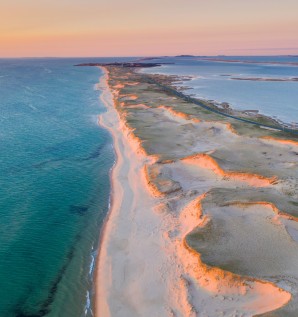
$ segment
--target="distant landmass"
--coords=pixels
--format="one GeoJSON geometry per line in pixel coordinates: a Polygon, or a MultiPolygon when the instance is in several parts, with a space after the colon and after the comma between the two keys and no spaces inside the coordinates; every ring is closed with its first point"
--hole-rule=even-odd
{"type": "Polygon", "coordinates": [[[193,57],[197,57],[194,55],[178,55],[174,57],[185,57],[183,58],[187,57],[185,58],[193,57]]]}
{"type": "Polygon", "coordinates": [[[84,63],[73,65],[76,66],[114,66],[128,68],[145,68],[162,66],[164,64],[175,64],[173,63],[137,63],[133,62],[125,63],[120,63],[116,62],[114,63],[84,63]]]}

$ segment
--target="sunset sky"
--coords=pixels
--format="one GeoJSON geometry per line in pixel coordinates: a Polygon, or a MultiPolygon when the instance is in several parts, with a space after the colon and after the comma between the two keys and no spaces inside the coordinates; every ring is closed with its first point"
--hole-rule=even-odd
{"type": "Polygon", "coordinates": [[[236,55],[298,54],[298,0],[292,0],[153,0],[149,1],[139,0],[71,0],[0,0],[0,57],[57,56],[139,56],[189,54],[204,55],[215,55],[219,54],[236,55]]]}

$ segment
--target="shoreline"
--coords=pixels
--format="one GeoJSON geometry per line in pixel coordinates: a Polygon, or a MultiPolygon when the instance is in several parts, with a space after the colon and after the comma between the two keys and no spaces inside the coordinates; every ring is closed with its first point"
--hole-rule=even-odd
{"type": "MultiPolygon", "coordinates": [[[[235,144],[236,148],[246,152],[246,141],[258,149],[266,147],[275,154],[281,146],[287,149],[298,145],[294,142],[262,138],[264,131],[259,131],[253,138],[249,129],[242,127],[242,135],[248,133],[249,137],[237,134],[227,121],[218,121],[215,115],[202,112],[197,116],[198,109],[191,110],[177,105],[168,107],[169,98],[176,100],[165,93],[155,96],[158,104],[151,100],[155,92],[148,96],[148,89],[137,81],[138,75],[128,70],[108,68],[101,80],[103,91],[101,97],[107,108],[107,112],[100,116],[100,124],[112,133],[116,162],[111,171],[111,205],[102,231],[95,273],[95,317],[183,316],[194,317],[200,312],[208,316],[230,312],[227,316],[239,313],[246,317],[262,314],[284,307],[292,298],[287,287],[273,279],[264,278],[264,275],[244,274],[240,271],[226,270],[205,260],[203,252],[188,243],[189,237],[208,229],[211,222],[221,217],[216,208],[226,208],[219,202],[230,197],[227,202],[227,217],[233,208],[249,217],[246,213],[247,203],[233,203],[238,194],[228,192],[230,188],[242,188],[243,201],[247,201],[246,192],[256,195],[268,187],[268,193],[276,187],[283,173],[263,175],[260,170],[229,169],[219,166],[216,156],[212,157],[214,150],[203,154],[208,143],[214,144],[235,144]],[[192,135],[195,130],[208,132],[206,139],[197,140],[199,147],[192,152],[192,143],[176,152],[185,138],[189,138],[188,128],[192,135]],[[159,123],[172,131],[169,124],[175,126],[179,134],[175,137],[172,133],[164,135],[167,130],[159,131],[157,141],[154,141],[155,130],[160,128],[159,123]],[[199,173],[197,184],[199,190],[188,188],[194,173],[199,173]],[[150,142],[145,144],[139,133],[152,124],[154,129],[142,134],[144,139],[149,138],[150,142]],[[169,142],[175,142],[175,148],[167,148],[169,142]],[[219,206],[215,206],[211,198],[213,194],[219,206]],[[223,186],[229,195],[217,189],[223,186]],[[211,204],[206,213],[204,204],[211,204]],[[179,131],[182,127],[184,132],[181,137],[179,131]],[[203,151],[201,155],[195,155],[199,151],[203,151]],[[142,97],[143,89],[146,94],[142,97]],[[162,97],[164,103],[160,104],[162,97]]],[[[261,221],[265,221],[259,214],[268,214],[265,219],[270,222],[267,227],[283,221],[288,221],[287,226],[292,227],[292,217],[282,217],[281,213],[275,214],[269,204],[260,204],[260,199],[252,203],[261,221]]],[[[286,163],[295,154],[291,152],[284,159],[286,163]]],[[[228,161],[232,159],[227,152],[223,152],[224,157],[228,156],[228,161]]],[[[269,135],[274,136],[276,132],[268,131],[269,135]]],[[[184,107],[191,107],[189,103],[183,103],[184,107]]],[[[227,225],[228,232],[235,229],[227,225]]],[[[253,160],[260,160],[256,155],[253,160]]]]}
{"type": "MultiPolygon", "coordinates": [[[[276,127],[272,126],[267,128],[275,128],[281,130],[284,128],[286,132],[298,134],[297,124],[294,129],[291,122],[284,121],[277,116],[272,114],[266,114],[263,110],[257,109],[251,110],[243,110],[236,105],[238,104],[232,104],[223,100],[211,99],[207,97],[202,96],[197,93],[193,94],[192,91],[196,87],[189,86],[186,84],[190,81],[200,77],[195,75],[184,75],[168,74],[164,72],[160,71],[155,73],[151,72],[147,73],[145,70],[140,72],[146,75],[166,76],[172,79],[170,83],[169,88],[173,88],[184,95],[186,98],[190,98],[195,101],[208,105],[208,107],[217,111],[222,115],[227,116],[231,115],[240,120],[243,119],[248,119],[248,121],[254,120],[263,119],[272,123],[276,124],[276,127]],[[225,110],[223,107],[223,105],[229,105],[225,110]]],[[[256,120],[254,124],[263,125],[257,121],[256,120]]],[[[231,80],[235,80],[239,78],[231,78],[231,80]]],[[[248,81],[252,79],[250,79],[244,79],[248,81]]],[[[239,80],[245,80],[240,78],[239,80]]],[[[160,69],[163,65],[159,67],[160,69]]],[[[263,126],[266,127],[266,124],[263,126]]]]}
{"type": "MultiPolygon", "coordinates": [[[[106,234],[107,226],[109,220],[113,209],[113,195],[114,197],[113,173],[118,161],[118,153],[115,149],[115,138],[113,133],[110,133],[111,137],[112,137],[115,160],[113,165],[109,172],[110,188],[109,209],[103,223],[99,238],[98,253],[94,269],[95,273],[94,275],[95,287],[94,286],[95,292],[94,297],[93,310],[94,316],[98,316],[98,303],[97,299],[98,293],[98,282],[97,284],[98,276],[98,268],[100,260],[102,249],[102,244],[104,240],[106,234]]],[[[104,103],[106,108],[106,112],[109,112],[108,106],[104,100],[102,100],[102,96],[108,88],[107,79],[107,72],[104,67],[98,67],[104,72],[100,79],[100,82],[97,84],[99,89],[103,89],[101,93],[100,98],[104,103]]],[[[110,132],[110,131],[101,121],[101,114],[98,118],[98,124],[110,132]]]]}
{"type": "MultiPolygon", "coordinates": [[[[122,274],[127,274],[125,266],[125,252],[120,246],[113,247],[115,235],[114,227],[117,226],[117,232],[124,235],[132,229],[122,221],[119,225],[117,223],[123,211],[123,205],[127,206],[125,193],[127,188],[136,180],[136,175],[140,176],[143,189],[139,190],[133,189],[132,196],[127,199],[133,198],[128,203],[131,209],[138,204],[148,203],[150,209],[155,208],[155,199],[146,186],[146,181],[144,175],[139,173],[142,169],[139,169],[135,175],[133,170],[143,166],[150,158],[142,156],[137,144],[127,138],[126,132],[118,128],[122,124],[118,113],[114,106],[110,89],[106,84],[108,73],[104,70],[104,88],[101,97],[107,108],[107,112],[101,115],[100,120],[100,125],[107,129],[111,134],[113,138],[116,160],[111,172],[111,203],[101,235],[99,250],[95,271],[94,315],[102,317],[117,316],[134,316],[134,309],[130,308],[133,304],[138,307],[138,311],[143,310],[147,312],[153,310],[153,315],[157,308],[161,310],[161,314],[164,315],[164,311],[163,301],[158,301],[157,307],[148,305],[145,299],[140,303],[135,302],[127,296],[126,303],[122,308],[121,313],[117,312],[117,305],[123,301],[122,297],[131,292],[136,293],[137,291],[133,288],[147,287],[148,283],[155,284],[150,281],[153,277],[154,269],[148,267],[146,273],[139,273],[139,278],[143,279],[147,282],[132,287],[130,280],[126,286],[125,281],[120,282],[122,274]],[[133,162],[128,160],[124,161],[123,156],[125,152],[134,155],[133,162]],[[123,180],[121,172],[128,167],[129,168],[127,181],[123,180]],[[113,259],[116,257],[118,252],[123,263],[113,259]],[[121,141],[127,141],[126,146],[121,149],[121,141]],[[141,196],[140,202],[135,202],[137,194],[141,196]],[[122,292],[118,295],[118,287],[123,288],[122,292]],[[116,311],[110,301],[115,302],[116,311]],[[116,289],[114,284],[121,282],[116,289]],[[115,122],[111,124],[111,116],[115,122]],[[122,177],[122,181],[118,180],[122,177]]],[[[134,262],[143,262],[140,258],[130,259],[134,263],[126,269],[133,276],[137,269],[134,262]]],[[[130,240],[134,243],[138,243],[137,239],[134,238],[130,240]]],[[[135,247],[129,250],[134,253],[135,247]]],[[[155,218],[153,210],[152,211],[153,218],[155,218]]],[[[147,250],[152,251],[149,246],[147,250]]],[[[149,216],[149,221],[153,221],[149,216]]],[[[158,224],[154,222],[154,227],[158,224]]]]}
{"type": "MultiPolygon", "coordinates": [[[[250,115],[253,119],[258,117],[262,117],[271,121],[279,125],[275,128],[279,129],[279,127],[284,127],[291,130],[292,123],[284,121],[278,117],[279,116],[264,113],[263,111],[259,109],[245,110],[240,109],[236,104],[233,104],[215,99],[209,99],[206,97],[201,96],[198,94],[188,94],[186,95],[192,97],[200,101],[208,103],[211,102],[219,111],[223,111],[222,105],[224,104],[228,104],[230,108],[228,108],[231,112],[232,113],[237,112],[235,113],[246,114],[250,113],[250,115]],[[254,115],[252,114],[255,113],[254,115]]],[[[195,88],[187,86],[182,85],[184,86],[181,86],[184,90],[185,87],[185,92],[190,91],[195,88]]],[[[298,133],[297,129],[298,125],[298,121],[297,123],[297,128],[293,129],[294,132],[290,131],[288,132],[291,133],[298,133]]],[[[176,86],[178,87],[176,88],[180,88],[180,86],[176,86]]],[[[274,126],[270,128],[274,129],[274,126]]]]}

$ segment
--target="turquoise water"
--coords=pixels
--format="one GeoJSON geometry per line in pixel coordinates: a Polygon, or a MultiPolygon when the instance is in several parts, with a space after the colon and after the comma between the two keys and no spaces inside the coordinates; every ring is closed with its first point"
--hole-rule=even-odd
{"type": "Polygon", "coordinates": [[[298,66],[291,65],[288,63],[298,63],[298,56],[243,56],[223,57],[217,57],[226,60],[238,60],[242,63],[231,63],[206,60],[202,57],[182,58],[166,58],[155,61],[174,62],[174,65],[166,65],[159,67],[145,70],[145,72],[193,76],[193,80],[184,82],[184,85],[192,88],[186,92],[197,97],[209,100],[214,100],[218,102],[228,102],[234,108],[244,110],[258,110],[262,113],[276,118],[286,123],[298,122],[298,82],[288,81],[282,82],[235,80],[231,78],[278,78],[289,79],[294,77],[298,77],[298,66]],[[275,61],[280,64],[274,64],[275,61]]]}
{"type": "Polygon", "coordinates": [[[99,100],[100,92],[94,89],[94,85],[98,82],[101,72],[98,68],[73,67],[74,64],[85,60],[63,59],[33,59],[15,60],[1,59],[0,64],[0,218],[0,317],[83,316],[92,316],[90,301],[92,301],[92,276],[100,229],[108,209],[109,199],[109,171],[114,161],[111,136],[97,125],[97,116],[105,109],[99,100]]]}

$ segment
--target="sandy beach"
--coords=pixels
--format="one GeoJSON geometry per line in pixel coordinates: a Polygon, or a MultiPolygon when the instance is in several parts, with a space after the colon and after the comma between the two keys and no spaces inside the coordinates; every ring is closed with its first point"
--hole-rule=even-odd
{"type": "Polygon", "coordinates": [[[209,113],[164,92],[141,75],[130,69],[107,67],[99,85],[103,91],[101,98],[107,109],[98,122],[112,134],[117,159],[111,175],[112,191],[111,207],[102,237],[96,272],[95,316],[101,317],[166,316],[206,316],[292,316],[297,312],[298,276],[297,217],[296,197],[297,165],[297,140],[287,139],[287,135],[238,122],[209,113]]]}
{"type": "Polygon", "coordinates": [[[125,127],[114,107],[112,94],[103,80],[104,92],[101,98],[107,107],[107,111],[100,119],[100,124],[108,129],[113,137],[117,160],[112,173],[112,200],[110,213],[104,231],[97,268],[97,274],[95,309],[96,316],[137,316],[168,315],[165,294],[167,290],[166,270],[165,265],[167,259],[165,254],[161,228],[162,224],[160,217],[154,210],[156,203],[156,199],[148,190],[144,174],[139,172],[150,159],[144,156],[136,144],[130,139],[129,132],[125,127]]]}

